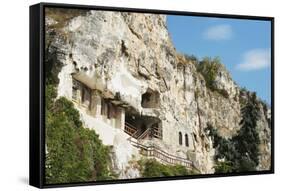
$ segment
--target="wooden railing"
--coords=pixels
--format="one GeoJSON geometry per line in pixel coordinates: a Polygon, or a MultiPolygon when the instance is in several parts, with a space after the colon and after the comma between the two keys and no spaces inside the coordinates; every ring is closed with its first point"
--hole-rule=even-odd
{"type": "Polygon", "coordinates": [[[152,129],[153,131],[153,135],[155,138],[162,139],[162,130],[159,128],[154,128],[152,129]]]}
{"type": "Polygon", "coordinates": [[[150,129],[146,129],[143,133],[140,129],[138,129],[132,125],[126,122],[125,125],[124,131],[132,137],[139,140],[140,139],[142,139],[146,137],[151,131],[150,129]]]}
{"type": "Polygon", "coordinates": [[[137,128],[129,124],[130,123],[125,122],[125,126],[124,131],[131,136],[133,135],[137,132],[137,128]]]}
{"type": "Polygon", "coordinates": [[[193,162],[184,158],[173,155],[170,154],[153,145],[151,146],[147,146],[142,144],[137,141],[133,141],[131,138],[130,141],[132,144],[134,146],[141,149],[140,153],[145,156],[150,157],[154,157],[161,161],[161,162],[172,165],[180,165],[184,166],[189,169],[198,169],[194,166],[193,162]]]}
{"type": "Polygon", "coordinates": [[[143,139],[149,135],[159,139],[162,139],[162,133],[160,129],[154,128],[148,128],[143,132],[142,133],[141,129],[138,129],[132,125],[127,122],[125,122],[125,126],[124,131],[132,137],[139,140],[139,139],[143,139]]]}
{"type": "Polygon", "coordinates": [[[149,128],[147,129],[137,137],[136,136],[137,140],[144,139],[151,131],[149,128]]]}

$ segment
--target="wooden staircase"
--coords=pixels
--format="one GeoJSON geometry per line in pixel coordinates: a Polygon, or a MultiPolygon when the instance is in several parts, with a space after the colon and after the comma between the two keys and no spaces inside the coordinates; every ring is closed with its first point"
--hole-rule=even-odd
{"type": "Polygon", "coordinates": [[[138,140],[143,139],[150,134],[151,130],[150,128],[146,129],[143,133],[140,129],[138,129],[132,125],[126,122],[125,121],[125,126],[124,131],[129,135],[134,138],[138,140]]]}
{"type": "Polygon", "coordinates": [[[154,158],[165,164],[174,165],[180,165],[184,166],[188,169],[195,169],[199,171],[196,167],[195,167],[193,162],[184,158],[173,155],[166,152],[162,150],[158,147],[154,145],[151,145],[147,146],[143,144],[140,143],[140,140],[144,138],[151,133],[151,129],[146,129],[143,133],[135,127],[129,123],[125,123],[125,132],[131,136],[128,139],[131,143],[134,146],[140,149],[140,154],[145,156],[149,158],[154,158]]]}
{"type": "Polygon", "coordinates": [[[143,139],[149,135],[151,131],[149,128],[147,129],[142,133],[140,133],[139,137],[138,135],[136,139],[139,140],[143,139]]]}
{"type": "Polygon", "coordinates": [[[165,164],[174,165],[180,165],[184,166],[188,169],[195,169],[199,171],[194,165],[192,161],[188,160],[185,158],[179,157],[168,153],[162,150],[154,145],[147,146],[140,143],[138,142],[140,141],[135,141],[131,139],[129,139],[132,145],[138,148],[140,148],[140,154],[141,154],[149,158],[154,158],[165,164]]]}

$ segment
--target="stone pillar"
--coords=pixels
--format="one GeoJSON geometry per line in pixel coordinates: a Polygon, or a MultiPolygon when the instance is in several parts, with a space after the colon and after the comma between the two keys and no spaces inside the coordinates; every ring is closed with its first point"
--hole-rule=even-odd
{"type": "Polygon", "coordinates": [[[118,107],[116,117],[116,122],[115,124],[116,128],[120,128],[120,129],[124,130],[125,126],[125,109],[121,107],[118,107]]]}
{"type": "Polygon", "coordinates": [[[81,106],[82,97],[81,99],[82,94],[81,96],[81,90],[79,87],[77,90],[77,96],[76,100],[79,106],[80,104],[81,106]]]}
{"type": "Polygon", "coordinates": [[[99,118],[101,117],[101,98],[99,92],[96,90],[92,90],[91,98],[91,102],[90,109],[91,113],[94,117],[99,118]]]}
{"type": "Polygon", "coordinates": [[[108,124],[108,116],[107,118],[108,114],[108,105],[104,100],[104,105],[102,106],[104,111],[103,115],[102,116],[103,121],[108,124]]]}

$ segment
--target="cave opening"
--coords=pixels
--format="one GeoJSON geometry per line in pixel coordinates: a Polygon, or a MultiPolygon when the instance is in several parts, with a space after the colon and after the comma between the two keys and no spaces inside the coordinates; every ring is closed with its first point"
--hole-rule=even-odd
{"type": "Polygon", "coordinates": [[[162,127],[160,119],[159,119],[155,117],[138,115],[138,114],[128,111],[126,111],[125,116],[125,132],[131,136],[139,140],[140,139],[150,139],[155,138],[162,139],[162,127]]]}
{"type": "Polygon", "coordinates": [[[151,90],[153,89],[148,88],[148,89],[143,95],[142,93],[141,106],[144,108],[159,108],[160,102],[160,97],[159,92],[155,91],[151,90]]]}

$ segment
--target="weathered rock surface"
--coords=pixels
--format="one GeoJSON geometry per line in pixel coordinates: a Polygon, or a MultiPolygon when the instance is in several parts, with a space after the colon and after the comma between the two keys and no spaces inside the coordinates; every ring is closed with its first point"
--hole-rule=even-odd
{"type": "MultiPolygon", "coordinates": [[[[216,92],[209,90],[202,75],[197,72],[195,64],[178,55],[170,39],[166,24],[166,19],[164,15],[143,14],[94,11],[89,11],[86,15],[78,16],[71,19],[55,34],[55,38],[51,43],[51,48],[60,50],[59,61],[62,65],[59,75],[58,95],[72,99],[72,74],[76,75],[78,79],[87,84],[92,88],[109,94],[108,96],[120,95],[121,99],[125,101],[139,112],[145,112],[141,105],[142,94],[146,92],[148,88],[159,93],[160,104],[156,114],[161,120],[163,131],[163,140],[154,142],[168,152],[175,155],[188,158],[193,161],[201,173],[214,173],[213,162],[214,151],[211,139],[206,135],[204,130],[209,122],[218,129],[221,136],[228,138],[234,136],[239,129],[239,124],[241,117],[239,98],[240,89],[233,81],[227,71],[222,70],[216,78],[216,87],[227,92],[227,98],[216,92]],[[180,132],[189,136],[189,146],[179,145],[178,136],[180,132]]],[[[125,142],[127,135],[121,132],[112,130],[112,144],[116,152],[117,168],[121,174],[120,178],[139,177],[139,172],[131,166],[129,155],[133,159],[138,153],[125,142]]],[[[260,112],[262,116],[258,122],[258,126],[262,142],[260,146],[261,153],[259,170],[270,169],[270,128],[269,124],[270,114],[261,107],[260,112]]],[[[102,133],[101,127],[92,126],[81,110],[82,119],[87,127],[96,129],[105,144],[111,144],[108,135],[102,133]]],[[[55,30],[56,21],[47,17],[47,33],[55,30]]]]}

